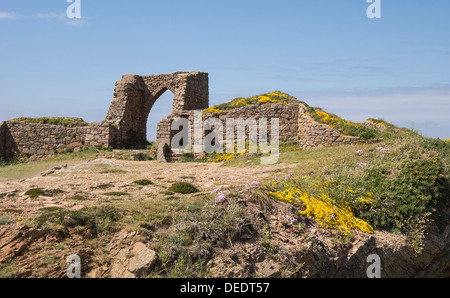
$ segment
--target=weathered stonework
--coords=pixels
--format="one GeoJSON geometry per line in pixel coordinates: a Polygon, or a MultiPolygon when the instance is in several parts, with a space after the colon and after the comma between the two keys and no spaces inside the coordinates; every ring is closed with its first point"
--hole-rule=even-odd
{"type": "Polygon", "coordinates": [[[299,104],[298,125],[298,139],[300,148],[309,149],[315,147],[326,147],[333,146],[350,144],[354,144],[358,142],[359,138],[350,136],[346,136],[342,135],[337,131],[331,127],[325,124],[318,123],[307,113],[307,109],[303,104],[299,104]]]}
{"type": "Polygon", "coordinates": [[[105,145],[109,144],[110,126],[103,126],[98,123],[93,123],[88,126],[67,128],[62,126],[46,124],[39,124],[27,123],[16,121],[7,121],[2,123],[0,130],[0,156],[7,158],[19,153],[29,156],[41,157],[53,155],[66,149],[74,149],[78,148],[105,145]]]}
{"type": "Polygon", "coordinates": [[[111,146],[116,147],[133,140],[146,140],[147,130],[147,121],[151,108],[159,97],[169,89],[174,95],[172,107],[174,114],[188,110],[201,110],[209,107],[209,99],[208,74],[201,72],[175,72],[177,73],[150,76],[124,75],[121,81],[116,82],[113,100],[107,115],[103,123],[112,125],[114,128],[111,141],[111,146]]]}
{"type": "MultiPolygon", "coordinates": [[[[333,128],[325,124],[318,123],[308,115],[306,107],[301,103],[292,103],[288,104],[278,103],[258,103],[260,104],[249,105],[229,110],[213,113],[203,113],[202,118],[203,124],[207,118],[218,118],[221,122],[225,133],[226,119],[240,119],[244,120],[253,119],[258,120],[262,118],[267,118],[267,129],[268,137],[267,141],[271,143],[271,119],[275,118],[279,119],[279,142],[298,142],[299,148],[308,149],[316,147],[324,147],[351,144],[356,144],[360,139],[356,137],[342,135],[333,128]]],[[[194,139],[194,111],[185,111],[171,114],[167,119],[163,119],[158,125],[157,136],[157,141],[160,146],[164,144],[170,145],[172,138],[179,132],[171,130],[171,123],[177,117],[182,117],[188,119],[190,124],[191,145],[201,144],[201,141],[194,139]]],[[[203,141],[207,132],[203,130],[202,133],[203,141]]],[[[248,127],[245,134],[248,141],[248,127]]],[[[235,131],[235,141],[237,137],[237,133],[235,131]]],[[[159,160],[165,160],[161,156],[159,160]]],[[[174,150],[175,153],[180,150],[174,150]]]]}
{"type": "MultiPolygon", "coordinates": [[[[115,85],[114,96],[105,120],[101,124],[94,123],[84,127],[67,128],[60,126],[45,124],[31,124],[15,121],[7,121],[0,124],[0,157],[6,158],[18,153],[34,156],[48,156],[67,149],[101,145],[120,148],[131,141],[146,141],[147,129],[147,120],[151,109],[158,98],[169,89],[174,95],[172,106],[173,110],[171,114],[157,125],[157,146],[160,152],[167,152],[173,137],[179,132],[171,129],[172,120],[178,117],[188,118],[193,128],[195,110],[203,111],[209,107],[208,74],[203,72],[174,72],[176,73],[149,76],[125,75],[115,85]]],[[[300,148],[308,149],[313,147],[330,146],[356,143],[359,139],[354,137],[344,136],[330,126],[316,122],[308,115],[306,107],[301,103],[284,104],[280,103],[259,103],[217,113],[202,113],[203,122],[210,117],[218,118],[225,125],[225,119],[255,119],[266,118],[268,126],[268,137],[271,132],[270,123],[273,118],[279,118],[280,142],[297,141],[300,148]]],[[[195,140],[193,131],[191,131],[191,145],[199,144],[202,140],[195,140]]],[[[159,154],[158,159],[164,161],[165,157],[159,154]]],[[[202,131],[203,137],[209,132],[202,131]]]]}

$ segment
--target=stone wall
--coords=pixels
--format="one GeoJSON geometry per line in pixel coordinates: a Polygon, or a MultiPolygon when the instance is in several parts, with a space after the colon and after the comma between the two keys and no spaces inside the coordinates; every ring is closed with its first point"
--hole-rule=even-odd
{"type": "Polygon", "coordinates": [[[110,142],[110,127],[95,123],[89,125],[89,126],[68,128],[62,126],[46,124],[35,124],[16,121],[6,121],[1,124],[0,129],[0,157],[7,158],[12,156],[17,153],[23,154],[29,156],[41,157],[53,155],[66,149],[73,149],[84,147],[98,146],[102,144],[108,146],[110,142]]]}
{"type": "Polygon", "coordinates": [[[138,140],[145,141],[147,133],[147,120],[151,109],[158,98],[169,89],[174,95],[173,102],[167,104],[172,104],[173,113],[178,113],[189,110],[204,109],[209,108],[209,99],[208,74],[201,72],[175,72],[177,73],[148,76],[128,75],[124,75],[121,81],[116,82],[113,100],[106,117],[103,123],[109,124],[115,127],[111,140],[114,147],[119,147],[128,142],[138,140]]]}
{"type": "Polygon", "coordinates": [[[299,103],[298,126],[298,139],[300,148],[309,149],[315,147],[325,147],[350,144],[355,144],[360,138],[350,136],[346,136],[342,135],[337,131],[331,127],[325,124],[318,123],[308,114],[305,106],[299,103]]]}
{"type": "MultiPolygon", "coordinates": [[[[271,129],[270,124],[272,118],[279,118],[279,138],[280,142],[288,142],[293,141],[298,143],[299,148],[308,149],[316,147],[324,147],[350,144],[354,144],[360,139],[356,137],[342,135],[330,126],[323,124],[317,122],[308,115],[306,107],[300,103],[283,104],[281,103],[266,103],[262,104],[250,105],[229,110],[213,113],[202,113],[203,123],[208,118],[215,118],[219,119],[224,127],[224,134],[226,133],[225,129],[226,119],[241,119],[246,120],[250,118],[257,120],[263,118],[267,119],[268,142],[271,143],[271,129]]],[[[187,111],[180,113],[174,113],[159,123],[157,129],[157,146],[170,145],[173,137],[179,131],[171,131],[171,121],[177,117],[181,117],[189,119],[191,131],[191,145],[198,144],[198,140],[194,139],[193,127],[194,119],[194,111],[187,111]]],[[[208,132],[203,131],[203,139],[208,132]]],[[[248,128],[246,138],[248,139],[248,128]]],[[[237,135],[235,132],[235,140],[237,135]]]]}

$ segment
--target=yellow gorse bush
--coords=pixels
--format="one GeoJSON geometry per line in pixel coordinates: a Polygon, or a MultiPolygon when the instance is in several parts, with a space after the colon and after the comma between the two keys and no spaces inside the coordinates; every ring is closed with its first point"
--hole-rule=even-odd
{"type": "MultiPolygon", "coordinates": [[[[373,233],[373,228],[366,222],[358,218],[356,218],[349,205],[345,203],[338,203],[327,195],[322,192],[327,186],[326,182],[313,181],[312,186],[314,189],[319,190],[318,194],[314,195],[297,186],[293,186],[287,183],[274,181],[268,184],[272,187],[276,186],[285,188],[283,190],[271,192],[271,194],[275,199],[289,203],[300,208],[299,213],[315,220],[321,227],[325,228],[338,230],[343,234],[349,234],[353,230],[357,230],[369,233],[373,233]]],[[[372,204],[371,198],[359,197],[357,198],[361,203],[368,204],[372,204]]]]}
{"type": "Polygon", "coordinates": [[[276,92],[272,92],[260,95],[247,98],[239,97],[232,100],[225,104],[216,105],[209,108],[203,111],[203,113],[218,113],[223,112],[227,109],[232,108],[236,108],[259,103],[261,104],[270,103],[283,103],[287,104],[293,101],[292,97],[285,93],[278,91],[274,91],[276,92]]]}

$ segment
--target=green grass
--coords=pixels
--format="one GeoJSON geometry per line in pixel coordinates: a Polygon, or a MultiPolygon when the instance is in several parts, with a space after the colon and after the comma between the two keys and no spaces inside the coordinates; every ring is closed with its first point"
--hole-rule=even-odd
{"type": "Polygon", "coordinates": [[[0,177],[5,178],[11,178],[15,179],[22,178],[28,178],[47,170],[60,165],[64,163],[69,165],[74,165],[81,162],[88,160],[96,159],[103,151],[93,147],[81,151],[68,154],[60,155],[54,158],[46,160],[33,161],[3,166],[2,167],[0,163],[0,177]]]}
{"type": "Polygon", "coordinates": [[[71,197],[70,196],[69,200],[84,201],[89,200],[86,196],[76,195],[71,197]]]}
{"type": "Polygon", "coordinates": [[[109,183],[105,184],[101,184],[95,187],[95,188],[104,190],[110,188],[114,187],[114,185],[109,183]]]}
{"type": "Polygon", "coordinates": [[[419,251],[422,244],[422,239],[427,222],[438,219],[449,222],[450,218],[440,213],[440,206],[448,204],[450,196],[449,176],[450,170],[449,158],[450,154],[450,147],[446,141],[425,138],[412,131],[399,132],[395,137],[377,144],[348,146],[318,149],[285,154],[279,161],[285,163],[298,163],[294,178],[290,178],[287,182],[291,187],[295,186],[317,198],[323,195],[342,206],[349,206],[356,217],[368,222],[375,229],[401,233],[407,235],[415,249],[419,251]],[[366,204],[360,198],[372,203],[366,204]]]}
{"type": "Polygon", "coordinates": [[[48,124],[61,126],[66,127],[79,127],[88,126],[89,124],[82,119],[81,118],[63,117],[48,117],[32,118],[22,117],[20,118],[13,119],[10,121],[17,121],[27,123],[44,124],[48,124]]]}
{"type": "Polygon", "coordinates": [[[142,180],[137,180],[132,183],[142,186],[152,185],[153,183],[153,182],[147,179],[140,179],[142,180]]]}
{"type": "Polygon", "coordinates": [[[26,192],[25,191],[25,195],[30,196],[32,198],[37,198],[37,197],[45,195],[45,191],[43,189],[37,188],[35,189],[31,189],[26,192]]]}
{"type": "Polygon", "coordinates": [[[125,192],[107,192],[109,193],[104,193],[104,195],[111,196],[118,196],[116,197],[124,196],[128,196],[129,194],[125,192]]]}
{"type": "Polygon", "coordinates": [[[55,224],[63,227],[64,228],[68,228],[80,226],[94,229],[98,233],[107,232],[112,230],[115,223],[121,219],[122,215],[120,210],[114,206],[108,205],[98,206],[86,208],[77,211],[61,210],[48,210],[34,220],[34,224],[38,227],[44,227],[50,224],[55,224]]]}
{"type": "Polygon", "coordinates": [[[15,263],[14,259],[11,258],[2,263],[0,263],[0,278],[9,278],[13,277],[13,274],[17,271],[17,267],[15,263]]]}
{"type": "Polygon", "coordinates": [[[175,183],[167,190],[175,193],[186,194],[190,194],[199,192],[199,190],[193,185],[189,183],[183,182],[179,182],[181,183],[175,183]]]}
{"type": "Polygon", "coordinates": [[[1,211],[0,212],[3,213],[9,213],[16,214],[20,214],[24,211],[23,210],[17,209],[6,209],[1,211]]]}
{"type": "Polygon", "coordinates": [[[101,174],[120,174],[127,173],[127,171],[126,170],[118,169],[108,169],[110,170],[105,170],[98,172],[101,174]]]}
{"type": "Polygon", "coordinates": [[[7,225],[11,224],[12,222],[11,221],[0,218],[0,226],[7,225]]]}

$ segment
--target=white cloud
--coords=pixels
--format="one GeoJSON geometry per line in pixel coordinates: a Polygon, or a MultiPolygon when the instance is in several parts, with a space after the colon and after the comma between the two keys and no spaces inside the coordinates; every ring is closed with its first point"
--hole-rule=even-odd
{"type": "Polygon", "coordinates": [[[0,20],[15,19],[19,16],[16,13],[12,12],[4,12],[0,11],[0,20]]]}

